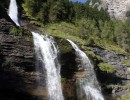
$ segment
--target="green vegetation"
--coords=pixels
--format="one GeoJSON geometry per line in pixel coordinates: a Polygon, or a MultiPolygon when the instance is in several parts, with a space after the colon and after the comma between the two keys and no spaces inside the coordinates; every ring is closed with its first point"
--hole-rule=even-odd
{"type": "Polygon", "coordinates": [[[84,45],[94,45],[99,46],[108,50],[112,50],[119,54],[129,54],[126,52],[130,52],[130,27],[130,23],[126,22],[123,22],[119,20],[110,20],[108,13],[105,10],[101,9],[100,11],[95,7],[91,7],[88,2],[84,3],[74,2],[69,1],[71,0],[49,0],[45,1],[39,0],[24,0],[23,7],[26,12],[27,15],[33,20],[30,22],[41,27],[40,30],[47,34],[66,39],[67,38],[71,39],[75,42],[80,44],[81,46],[84,45]]]}
{"type": "MultiPolygon", "coordinates": [[[[120,89],[118,88],[123,89],[130,89],[130,83],[129,83],[125,85],[109,85],[106,87],[111,88],[117,88],[120,89]]],[[[121,96],[116,99],[118,100],[129,100],[130,98],[130,91],[129,93],[125,93],[127,94],[121,96]]]]}
{"type": "MultiPolygon", "coordinates": [[[[106,87],[111,88],[117,88],[120,89],[118,88],[123,89],[130,89],[130,83],[129,83],[125,85],[109,85],[106,87]]],[[[124,94],[126,95],[122,95],[116,99],[119,100],[129,100],[130,98],[130,92],[128,93],[124,94]]]]}
{"type": "Polygon", "coordinates": [[[77,20],[83,18],[88,18],[96,20],[96,21],[101,20],[108,20],[110,19],[107,13],[108,12],[105,12],[102,8],[101,11],[99,11],[95,8],[90,7],[88,2],[87,4],[87,2],[83,4],[84,3],[74,2],[76,3],[69,1],[71,0],[48,0],[44,1],[40,0],[24,0],[23,7],[26,12],[26,13],[28,16],[32,16],[36,18],[37,20],[42,22],[44,23],[57,22],[61,21],[74,22],[72,21],[77,20]]]}
{"type": "Polygon", "coordinates": [[[58,23],[50,24],[47,25],[43,28],[40,29],[44,32],[42,33],[45,33],[49,35],[56,36],[54,37],[59,37],[64,39],[68,39],[67,38],[74,40],[73,41],[83,45],[85,45],[86,41],[85,41],[78,36],[79,35],[78,30],[79,32],[78,28],[76,28],[73,24],[62,22],[58,23]]]}
{"type": "Polygon", "coordinates": [[[67,79],[62,77],[61,80],[63,84],[65,84],[67,80],[67,79]]]}
{"type": "Polygon", "coordinates": [[[108,73],[114,73],[115,71],[115,69],[113,65],[105,63],[101,63],[99,64],[98,65],[99,69],[102,71],[104,71],[108,73]]]}
{"type": "Polygon", "coordinates": [[[130,83],[129,83],[125,85],[109,85],[106,87],[111,88],[119,88],[126,89],[130,89],[130,83]]]}
{"type": "Polygon", "coordinates": [[[103,58],[95,54],[94,52],[87,50],[86,53],[87,55],[93,57],[91,58],[95,58],[100,61],[103,61],[103,58]]]}
{"type": "Polygon", "coordinates": [[[126,94],[121,96],[121,97],[116,100],[129,100],[130,98],[130,92],[126,94]]]}
{"type": "MultiPolygon", "coordinates": [[[[39,29],[43,31],[43,33],[49,34],[47,35],[51,35],[53,36],[62,38],[67,39],[67,38],[71,39],[75,42],[80,44],[80,46],[84,45],[88,45],[99,46],[108,50],[112,50],[119,54],[128,54],[125,50],[121,48],[120,43],[119,45],[115,42],[110,40],[106,37],[107,38],[102,38],[98,36],[103,34],[104,33],[100,33],[100,32],[96,26],[94,25],[95,21],[94,20],[90,20],[83,19],[76,21],[75,22],[74,24],[65,22],[52,23],[45,25],[41,25],[39,26],[44,26],[39,29]]],[[[109,37],[109,34],[108,35],[109,37]]]]}
{"type": "Polygon", "coordinates": [[[123,63],[130,67],[130,60],[123,60],[122,63],[123,63]]]}
{"type": "Polygon", "coordinates": [[[31,33],[29,33],[31,32],[27,30],[19,27],[12,27],[10,30],[10,34],[13,35],[17,36],[21,36],[25,35],[30,36],[31,33]]]}

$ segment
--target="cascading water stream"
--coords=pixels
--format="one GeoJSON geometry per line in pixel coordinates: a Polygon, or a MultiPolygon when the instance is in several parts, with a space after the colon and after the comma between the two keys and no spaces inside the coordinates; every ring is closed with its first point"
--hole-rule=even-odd
{"type": "Polygon", "coordinates": [[[78,78],[77,77],[76,82],[77,90],[76,88],[77,92],[77,96],[78,100],[104,100],[103,96],[102,95],[100,90],[101,90],[97,80],[96,77],[95,73],[93,69],[93,67],[89,59],[85,53],[79,49],[77,45],[73,42],[71,40],[67,39],[67,41],[69,41],[73,48],[74,48],[76,56],[78,57],[76,58],[79,58],[82,65],[82,69],[81,67],[82,71],[83,71],[87,73],[84,77],[80,78],[78,78]]]}
{"type": "MultiPolygon", "coordinates": [[[[64,100],[61,87],[60,70],[60,65],[58,61],[58,50],[52,37],[50,37],[44,36],[34,32],[32,32],[33,36],[34,43],[35,47],[35,51],[37,60],[37,66],[36,66],[37,71],[41,73],[45,78],[41,78],[38,82],[39,85],[41,85],[46,82],[46,86],[48,90],[49,98],[49,100],[64,100]]],[[[72,42],[71,40],[67,39],[75,50],[76,51],[76,55],[80,60],[82,65],[82,69],[88,73],[86,77],[82,78],[77,78],[76,80],[77,90],[77,94],[78,100],[104,100],[104,99],[100,91],[101,90],[99,85],[98,84],[93,68],[93,67],[90,61],[85,53],[79,49],[77,45],[72,42]]],[[[18,18],[18,10],[16,0],[10,0],[9,10],[9,14],[10,18],[14,21],[17,26],[20,26],[18,18]]]]}
{"type": "Polygon", "coordinates": [[[15,23],[17,26],[20,26],[18,19],[18,9],[17,5],[16,0],[10,0],[9,11],[9,13],[8,13],[10,17],[15,23]]]}
{"type": "MultiPolygon", "coordinates": [[[[64,100],[62,93],[61,84],[60,69],[60,65],[58,59],[58,48],[57,50],[56,45],[52,37],[44,36],[34,32],[32,32],[33,36],[34,43],[36,56],[37,64],[36,68],[38,72],[39,71],[42,75],[46,75],[45,76],[46,86],[48,90],[49,98],[49,100],[64,100]]],[[[41,84],[45,83],[43,80],[40,80],[38,84],[40,85],[41,84]]]]}

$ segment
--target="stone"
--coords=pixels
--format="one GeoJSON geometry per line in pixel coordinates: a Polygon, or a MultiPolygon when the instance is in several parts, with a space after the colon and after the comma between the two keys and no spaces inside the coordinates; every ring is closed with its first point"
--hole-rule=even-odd
{"type": "MultiPolygon", "coordinates": [[[[109,74],[104,72],[101,72],[100,70],[97,72],[99,80],[101,80],[103,82],[107,82],[109,84],[118,85],[116,84],[121,85],[125,85],[129,83],[130,82],[129,78],[130,80],[129,70],[130,72],[129,66],[126,66],[128,65],[122,63],[123,60],[128,60],[128,56],[124,54],[117,54],[116,52],[103,49],[97,46],[92,46],[94,47],[90,47],[93,52],[97,55],[101,57],[105,60],[105,63],[112,64],[115,68],[115,72],[113,74],[109,74]]],[[[118,95],[124,94],[125,93],[130,92],[130,91],[129,91],[126,89],[112,88],[111,93],[117,96],[118,95]]],[[[103,84],[102,82],[101,84],[103,84]]]]}
{"type": "Polygon", "coordinates": [[[74,77],[79,78],[83,78],[87,76],[87,72],[85,71],[77,71],[79,72],[75,72],[74,77]]]}
{"type": "MultiPolygon", "coordinates": [[[[96,4],[98,2],[100,2],[100,6],[101,6],[108,11],[109,14],[111,18],[119,19],[124,20],[126,20],[127,19],[126,14],[128,10],[129,12],[130,8],[130,0],[99,0],[101,1],[97,0],[96,4]]],[[[95,4],[94,2],[93,6],[95,4]]],[[[95,0],[90,0],[93,1],[95,0]]]]}

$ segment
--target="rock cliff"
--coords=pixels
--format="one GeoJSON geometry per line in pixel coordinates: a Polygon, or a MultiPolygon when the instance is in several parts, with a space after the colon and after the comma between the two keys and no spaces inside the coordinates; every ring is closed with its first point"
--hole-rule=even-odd
{"type": "MultiPolygon", "coordinates": [[[[97,0],[97,2],[92,2],[95,3],[100,2],[100,5],[107,10],[109,14],[111,17],[111,18],[120,19],[122,20],[127,19],[128,15],[127,17],[126,15],[130,9],[130,1],[128,0],[97,0]]],[[[94,1],[96,0],[92,0],[90,1],[94,1]]]]}
{"type": "Polygon", "coordinates": [[[0,30],[1,28],[0,37],[0,80],[1,78],[0,86],[0,99],[3,100],[36,100],[34,99],[38,98],[38,94],[31,92],[35,92],[37,90],[33,87],[36,87],[36,75],[37,75],[35,71],[34,61],[33,46],[31,38],[22,36],[18,36],[10,35],[10,30],[13,26],[12,24],[5,19],[0,19],[0,30]]]}
{"type": "Polygon", "coordinates": [[[96,46],[94,47],[90,47],[93,52],[97,55],[98,55],[103,58],[103,59],[105,63],[113,65],[115,69],[115,72],[113,73],[109,73],[103,72],[100,70],[97,71],[98,75],[97,73],[99,79],[102,84],[104,84],[103,88],[104,87],[105,90],[105,87],[108,87],[112,89],[108,91],[112,93],[109,93],[115,96],[119,96],[125,94],[126,94],[130,91],[129,88],[129,87],[124,88],[121,86],[125,85],[124,86],[129,84],[130,80],[129,68],[130,66],[122,62],[125,60],[129,60],[128,61],[130,60],[127,55],[121,54],[119,54],[113,51],[106,50],[102,48],[96,46]]]}

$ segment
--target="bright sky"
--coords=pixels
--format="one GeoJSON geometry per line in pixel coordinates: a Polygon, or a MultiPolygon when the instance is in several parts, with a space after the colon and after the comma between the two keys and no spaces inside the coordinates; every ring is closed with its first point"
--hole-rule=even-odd
{"type": "Polygon", "coordinates": [[[86,0],[71,0],[75,2],[77,1],[80,2],[83,2],[81,3],[88,1],[86,0]]]}

